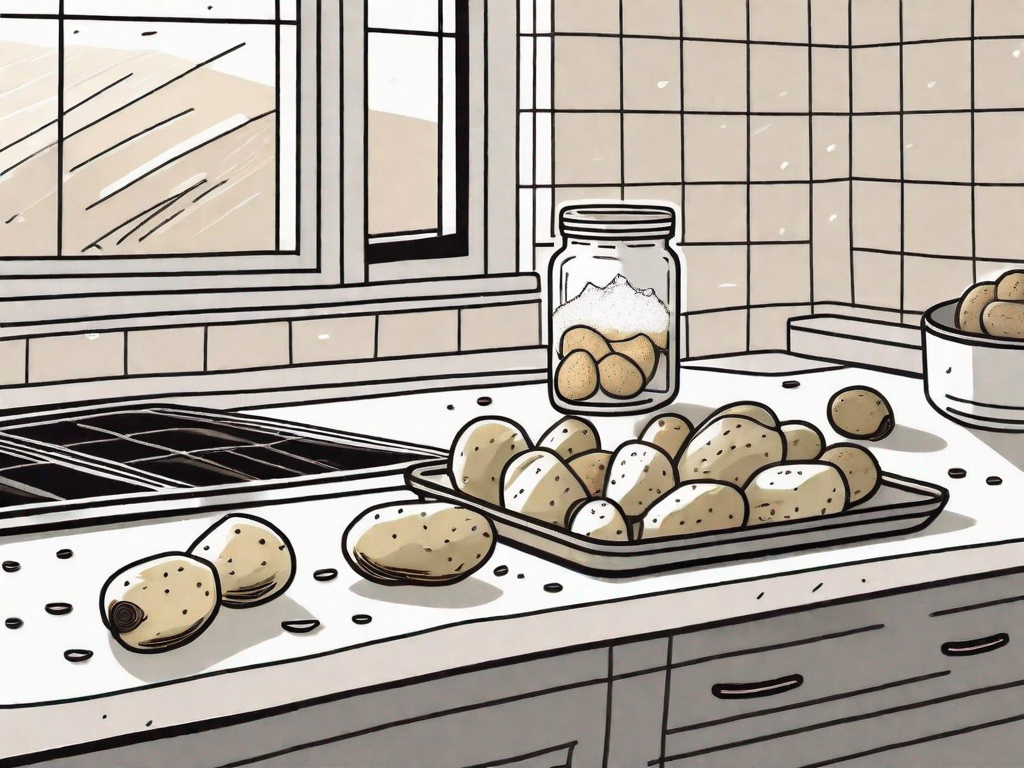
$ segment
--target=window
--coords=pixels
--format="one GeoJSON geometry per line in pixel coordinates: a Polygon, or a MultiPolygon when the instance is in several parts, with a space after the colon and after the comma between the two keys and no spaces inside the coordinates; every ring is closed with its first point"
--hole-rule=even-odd
{"type": "Polygon", "coordinates": [[[469,0],[369,0],[367,26],[367,259],[370,265],[403,260],[463,256],[467,254],[469,159],[469,0]]]}
{"type": "Polygon", "coordinates": [[[211,256],[296,253],[298,245],[299,156],[298,135],[300,0],[64,0],[0,0],[0,80],[0,256],[97,260],[166,256],[211,256]]]}

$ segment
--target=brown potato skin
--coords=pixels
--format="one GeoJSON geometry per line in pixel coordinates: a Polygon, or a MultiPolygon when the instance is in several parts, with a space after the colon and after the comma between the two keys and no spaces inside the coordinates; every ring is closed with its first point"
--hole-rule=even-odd
{"type": "Polygon", "coordinates": [[[957,329],[969,333],[983,333],[981,321],[982,314],[988,305],[996,299],[996,284],[992,282],[981,282],[968,289],[962,296],[956,307],[955,322],[957,329]]]}
{"type": "Polygon", "coordinates": [[[981,325],[985,333],[994,337],[1012,339],[1024,339],[1024,302],[994,301],[987,305],[981,315],[981,325]]]}
{"type": "Polygon", "coordinates": [[[854,386],[842,389],[834,394],[828,404],[827,415],[830,426],[838,433],[846,438],[876,441],[882,440],[891,433],[895,425],[892,409],[884,395],[872,388],[864,386],[854,386]]]}

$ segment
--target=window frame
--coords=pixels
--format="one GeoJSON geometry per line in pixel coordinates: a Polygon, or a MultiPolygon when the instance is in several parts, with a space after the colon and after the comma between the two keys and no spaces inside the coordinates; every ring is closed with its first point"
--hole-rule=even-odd
{"type": "Polygon", "coordinates": [[[302,233],[296,255],[270,256],[243,253],[224,257],[120,258],[113,272],[109,261],[49,259],[0,259],[0,317],[8,327],[95,317],[125,317],[186,308],[191,312],[299,305],[309,302],[366,302],[367,283],[375,284],[374,295],[384,300],[408,296],[409,283],[517,273],[518,21],[516,4],[500,0],[469,0],[469,132],[467,248],[464,255],[371,264],[367,257],[365,139],[366,3],[355,0],[299,0],[302,17],[299,40],[303,63],[299,106],[302,187],[298,216],[302,233]]]}
{"type": "MultiPolygon", "coordinates": [[[[470,45],[469,12],[470,0],[454,0],[455,10],[454,54],[455,86],[455,146],[456,150],[455,179],[456,232],[449,234],[423,238],[373,243],[367,226],[366,261],[371,265],[408,261],[465,256],[468,252],[470,129],[469,121],[470,79],[470,45]]],[[[438,231],[441,227],[440,206],[447,204],[441,195],[441,179],[439,175],[438,184],[439,202],[438,231]]],[[[444,91],[443,72],[439,60],[438,88],[444,91]]],[[[439,28],[439,44],[443,44],[443,29],[439,28]]],[[[370,33],[376,31],[367,26],[367,49],[370,33]]],[[[444,136],[439,133],[438,138],[439,145],[443,146],[444,136]]],[[[443,9],[444,0],[437,0],[443,9]]],[[[439,111],[439,125],[443,124],[439,111]]],[[[439,157],[439,174],[442,164],[439,157]]]]}

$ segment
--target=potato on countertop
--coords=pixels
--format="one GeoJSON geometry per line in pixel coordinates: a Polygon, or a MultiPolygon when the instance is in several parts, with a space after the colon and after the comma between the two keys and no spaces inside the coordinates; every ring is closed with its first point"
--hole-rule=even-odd
{"type": "Polygon", "coordinates": [[[650,420],[641,433],[639,437],[641,441],[661,447],[675,462],[693,430],[693,425],[689,420],[682,416],[674,414],[662,414],[650,420]]]}
{"type": "Polygon", "coordinates": [[[789,464],[779,464],[764,468],[750,479],[744,488],[749,508],[748,525],[753,526],[828,515],[841,512],[846,508],[849,497],[849,489],[842,474],[835,465],[824,462],[808,462],[789,464]]]}
{"type": "Polygon", "coordinates": [[[413,584],[431,586],[450,584],[462,580],[484,565],[494,550],[496,536],[492,523],[484,515],[442,502],[385,503],[368,509],[352,522],[343,535],[342,547],[345,558],[354,570],[368,580],[387,585],[413,584]]]}
{"type": "Polygon", "coordinates": [[[847,438],[880,441],[891,433],[895,425],[892,409],[885,397],[875,389],[863,386],[854,386],[845,388],[834,394],[830,400],[827,412],[828,421],[835,431],[847,438]]]}
{"type": "Polygon", "coordinates": [[[496,505],[500,497],[500,482],[501,472],[509,460],[530,449],[532,445],[524,429],[516,423],[506,419],[482,417],[470,421],[462,428],[455,438],[449,459],[449,477],[454,488],[468,495],[496,505]]]}
{"type": "Polygon", "coordinates": [[[618,504],[628,519],[633,520],[643,516],[652,504],[677,484],[676,470],[670,457],[659,447],[639,441],[627,441],[618,448],[611,458],[603,495],[618,504]]]}
{"type": "Polygon", "coordinates": [[[564,528],[566,514],[575,502],[588,498],[587,490],[580,479],[557,453],[548,449],[536,448],[519,455],[506,465],[501,476],[501,507],[556,527],[564,528]]]}
{"type": "Polygon", "coordinates": [[[679,477],[682,482],[700,479],[724,481],[741,486],[755,473],[763,467],[784,460],[786,456],[786,444],[781,432],[745,416],[726,415],[710,420],[695,432],[681,454],[678,463],[679,477]]]}
{"type": "Polygon", "coordinates": [[[650,508],[643,521],[642,539],[650,539],[743,527],[747,518],[747,502],[739,487],[715,481],[699,480],[684,482],[662,497],[650,508]]]}
{"type": "Polygon", "coordinates": [[[768,427],[777,428],[779,423],[777,415],[765,404],[752,401],[740,401],[722,407],[707,416],[698,429],[723,416],[744,416],[768,427]]]}
{"type": "Polygon", "coordinates": [[[578,455],[600,449],[600,439],[596,428],[590,421],[575,417],[566,417],[552,425],[538,441],[537,447],[546,448],[554,451],[567,461],[578,455]]]}

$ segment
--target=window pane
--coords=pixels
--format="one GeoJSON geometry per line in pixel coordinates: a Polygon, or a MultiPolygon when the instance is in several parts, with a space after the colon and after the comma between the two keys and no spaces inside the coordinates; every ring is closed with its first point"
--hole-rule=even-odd
{"type": "Polygon", "coordinates": [[[107,256],[273,250],[275,246],[276,144],[276,43],[273,25],[103,21],[70,21],[65,24],[65,103],[68,110],[64,128],[63,255],[107,256]]]}
{"type": "Polygon", "coordinates": [[[127,16],[142,17],[171,17],[195,19],[275,19],[277,0],[218,0],[214,2],[207,0],[64,0],[65,13],[71,15],[83,15],[121,17],[127,16]]]}
{"type": "Polygon", "coordinates": [[[372,28],[382,28],[399,30],[438,31],[439,10],[437,0],[370,0],[368,7],[368,26],[372,28]]]}
{"type": "Polygon", "coordinates": [[[5,19],[0,24],[0,168],[0,256],[52,256],[56,251],[56,230],[58,158],[57,154],[58,24],[52,21],[5,19]]]}
{"type": "Polygon", "coordinates": [[[368,228],[370,236],[438,229],[438,173],[439,159],[438,114],[438,90],[439,54],[437,37],[374,33],[369,36],[368,64],[369,100],[368,120],[369,142],[368,174],[369,196],[368,228]]]}

